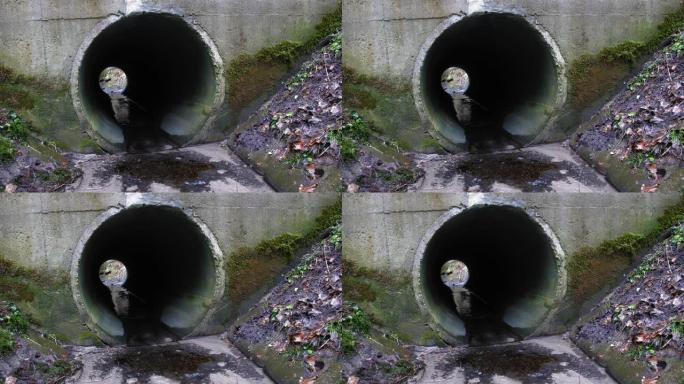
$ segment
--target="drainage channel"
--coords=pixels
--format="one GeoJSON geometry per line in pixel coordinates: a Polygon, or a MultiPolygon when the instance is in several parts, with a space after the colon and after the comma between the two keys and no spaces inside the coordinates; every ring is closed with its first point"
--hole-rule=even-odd
{"type": "Polygon", "coordinates": [[[449,149],[456,152],[468,149],[472,151],[493,150],[529,145],[543,132],[553,115],[564,103],[566,91],[564,61],[553,39],[533,21],[521,15],[503,12],[488,12],[453,17],[444,22],[425,43],[418,57],[414,72],[414,95],[418,109],[424,119],[433,125],[433,134],[449,149]]]}
{"type": "Polygon", "coordinates": [[[454,344],[487,345],[514,342],[534,335],[548,317],[565,290],[564,256],[553,233],[545,224],[522,208],[504,205],[481,205],[462,210],[454,210],[440,220],[426,235],[417,253],[414,268],[414,287],[420,307],[433,318],[432,326],[449,342],[454,344]]]}
{"type": "Polygon", "coordinates": [[[96,221],[84,234],[73,256],[71,276],[73,295],[79,309],[88,320],[88,324],[106,342],[112,344],[144,345],[178,340],[201,333],[203,324],[211,315],[213,306],[223,294],[224,280],[222,253],[209,229],[185,211],[175,207],[159,205],[142,205],[123,209],[111,209],[96,221]]]}
{"type": "Polygon", "coordinates": [[[206,33],[193,23],[179,16],[166,13],[136,13],[124,16],[113,16],[100,23],[83,44],[74,62],[72,73],[72,95],[77,112],[91,135],[106,149],[113,152],[123,151],[144,152],[185,145],[200,138],[210,125],[211,115],[222,105],[224,94],[223,64],[217,49],[206,33]]]}

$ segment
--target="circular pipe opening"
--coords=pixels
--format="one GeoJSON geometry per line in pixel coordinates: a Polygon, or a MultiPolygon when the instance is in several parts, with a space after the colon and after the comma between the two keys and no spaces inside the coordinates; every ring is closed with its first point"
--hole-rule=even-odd
{"type": "Polygon", "coordinates": [[[86,122],[92,135],[105,149],[116,151],[125,149],[136,152],[157,150],[187,144],[199,137],[206,128],[210,116],[222,103],[224,94],[223,65],[217,50],[207,35],[193,24],[176,15],[161,13],[141,13],[120,17],[111,17],[100,24],[83,45],[75,61],[72,77],[72,93],[75,107],[82,120],[86,122]],[[113,93],[103,92],[100,81],[104,70],[115,68],[126,74],[127,86],[125,91],[113,93]],[[123,124],[115,115],[122,97],[129,109],[129,121],[123,124]]]}
{"type": "Polygon", "coordinates": [[[137,206],[121,211],[108,212],[91,230],[87,231],[76,250],[72,270],[72,287],[77,304],[90,321],[91,325],[107,343],[144,344],[181,339],[194,333],[210,314],[212,305],[222,297],[224,282],[222,257],[215,240],[206,228],[180,209],[166,206],[137,206]]]}
{"type": "Polygon", "coordinates": [[[565,95],[564,64],[559,50],[549,35],[523,16],[509,13],[478,13],[463,17],[452,17],[436,30],[425,44],[418,58],[414,75],[414,94],[418,109],[424,119],[431,122],[436,136],[451,150],[478,149],[498,149],[512,145],[518,146],[527,145],[540,135],[555,112],[564,103],[565,95]],[[443,76],[454,67],[467,73],[469,85],[465,93],[466,99],[456,98],[444,88],[443,76]],[[472,114],[465,120],[457,111],[465,104],[472,114]]]}
{"type": "Polygon", "coordinates": [[[459,344],[483,345],[509,342],[525,338],[533,334],[545,321],[555,303],[562,295],[565,285],[564,258],[557,241],[548,228],[519,207],[486,205],[452,212],[444,217],[426,235],[416,256],[414,271],[414,286],[419,304],[432,318],[436,328],[448,342],[459,344]]]}

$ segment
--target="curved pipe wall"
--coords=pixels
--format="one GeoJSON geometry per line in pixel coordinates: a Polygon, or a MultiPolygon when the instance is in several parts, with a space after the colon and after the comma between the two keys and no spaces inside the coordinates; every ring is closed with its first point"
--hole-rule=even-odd
{"type": "Polygon", "coordinates": [[[417,253],[414,268],[414,287],[420,307],[432,317],[436,329],[451,343],[490,344],[512,341],[532,335],[548,316],[555,301],[561,298],[565,290],[564,256],[555,237],[545,225],[522,209],[510,206],[485,205],[452,212],[446,216],[429,231],[417,253]],[[452,290],[445,285],[440,277],[441,268],[448,260],[460,260],[469,268],[470,278],[465,288],[472,294],[472,310],[478,312],[476,320],[464,315],[456,304],[452,290]]]}
{"type": "Polygon", "coordinates": [[[223,257],[215,240],[207,228],[180,209],[167,206],[135,206],[124,210],[114,209],[107,213],[84,235],[75,252],[72,267],[72,288],[75,300],[81,311],[89,319],[89,323],[106,342],[135,344],[168,339],[181,339],[194,333],[209,315],[213,305],[222,297],[224,284],[223,257]],[[102,263],[111,259],[120,261],[127,267],[128,277],[124,288],[132,293],[129,316],[117,315],[110,290],[101,282],[98,274],[102,263]]]}
{"type": "Polygon", "coordinates": [[[546,127],[551,117],[564,102],[566,90],[563,58],[553,39],[537,25],[523,16],[509,13],[476,13],[465,17],[455,16],[443,23],[426,42],[418,57],[414,73],[414,96],[418,109],[424,120],[429,121],[433,127],[433,134],[451,151],[460,151],[486,141],[514,143],[518,145],[526,145],[534,141],[546,127]],[[449,67],[460,67],[467,71],[472,85],[466,94],[485,108],[475,108],[471,124],[464,125],[457,119],[452,98],[441,88],[441,74],[449,67]]]}
{"type": "Polygon", "coordinates": [[[223,102],[225,83],[223,76],[223,65],[217,49],[206,34],[195,25],[181,17],[166,13],[138,13],[125,16],[111,17],[101,23],[84,43],[75,60],[72,75],[72,97],[79,116],[86,124],[92,136],[107,150],[120,151],[145,140],[167,142],[177,145],[185,145],[199,138],[208,125],[211,116],[223,102]],[[124,94],[132,100],[130,124],[126,129],[120,126],[115,119],[110,98],[101,89],[98,82],[100,74],[107,67],[121,68],[128,76],[128,88],[124,94]]]}

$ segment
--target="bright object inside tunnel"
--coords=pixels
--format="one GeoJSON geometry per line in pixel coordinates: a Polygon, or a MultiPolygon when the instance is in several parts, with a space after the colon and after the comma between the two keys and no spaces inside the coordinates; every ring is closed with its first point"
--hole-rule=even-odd
{"type": "Polygon", "coordinates": [[[419,76],[419,85],[415,90],[416,96],[422,106],[422,112],[433,125],[440,136],[447,141],[454,150],[465,149],[486,142],[519,146],[527,145],[539,135],[559,105],[559,77],[563,75],[559,69],[554,48],[544,35],[522,16],[505,13],[483,13],[463,17],[449,26],[432,42],[428,41],[424,53],[418,59],[416,76],[419,76]],[[453,67],[461,68],[466,71],[470,79],[470,86],[465,95],[475,101],[472,111],[472,119],[465,123],[459,120],[452,97],[442,89],[441,79],[444,72],[453,67]]]}
{"type": "Polygon", "coordinates": [[[215,297],[217,283],[217,268],[211,241],[198,225],[180,209],[166,206],[139,206],[123,210],[105,220],[90,236],[83,247],[76,268],[78,279],[77,289],[88,316],[105,341],[114,343],[145,344],[171,339],[175,341],[191,334],[202,321],[215,297]],[[101,279],[103,263],[113,260],[125,266],[126,277],[122,287],[128,295],[128,301],[122,306],[126,306],[126,314],[119,313],[115,301],[120,291],[113,291],[118,285],[105,285],[101,279]]]}
{"type": "Polygon", "coordinates": [[[101,138],[109,149],[145,151],[157,149],[160,143],[176,146],[186,144],[198,136],[207,121],[209,113],[220,104],[221,85],[220,72],[220,59],[206,36],[179,16],[160,13],[143,13],[123,17],[104,28],[88,45],[81,60],[76,59],[78,84],[75,94],[85,118],[97,137],[101,138]],[[125,74],[129,83],[123,95],[129,100],[130,122],[125,125],[116,120],[111,98],[101,88],[99,82],[102,71],[109,67],[120,68],[125,74]]]}
{"type": "Polygon", "coordinates": [[[558,258],[552,240],[541,225],[518,207],[485,205],[467,209],[450,218],[432,235],[419,258],[417,281],[417,289],[423,299],[423,305],[447,340],[456,344],[493,344],[522,339],[532,334],[546,318],[556,299],[559,282],[558,258]],[[457,260],[465,264],[468,274],[467,282],[463,290],[455,290],[445,284],[443,266],[451,260],[457,260]],[[456,291],[469,294],[469,301],[466,306],[455,302],[463,297],[455,295],[456,291]]]}

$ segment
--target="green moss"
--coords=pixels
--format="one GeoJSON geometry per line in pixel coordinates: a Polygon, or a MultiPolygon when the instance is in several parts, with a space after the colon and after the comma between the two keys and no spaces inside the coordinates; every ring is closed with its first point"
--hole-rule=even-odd
{"type": "Polygon", "coordinates": [[[314,28],[314,32],[303,41],[286,40],[272,46],[263,48],[254,54],[241,54],[228,64],[225,74],[228,93],[228,99],[230,107],[237,110],[250,105],[276,86],[290,70],[294,64],[304,56],[311,53],[326,37],[341,31],[341,5],[337,10],[323,17],[322,21],[314,28]]]}
{"type": "Polygon", "coordinates": [[[15,347],[15,339],[14,335],[10,331],[0,327],[0,355],[6,354],[12,352],[15,347]]]}
{"type": "Polygon", "coordinates": [[[587,300],[607,287],[613,285],[636,260],[637,256],[656,244],[664,233],[679,226],[684,219],[684,197],[679,202],[665,210],[653,226],[642,234],[629,233],[612,240],[606,241],[595,247],[584,247],[572,255],[568,263],[568,276],[569,296],[574,303],[578,304],[587,300]]]}
{"type": "Polygon", "coordinates": [[[392,331],[401,341],[421,345],[443,345],[442,339],[427,325],[428,321],[420,311],[416,303],[410,276],[402,273],[388,273],[378,270],[359,267],[348,260],[343,260],[343,287],[345,294],[345,299],[353,301],[363,310],[375,325],[392,331]]]}
{"type": "Polygon", "coordinates": [[[330,323],[325,326],[331,334],[335,334],[339,338],[341,351],[346,354],[355,353],[359,338],[367,336],[369,334],[371,323],[367,315],[359,307],[352,303],[347,303],[347,311],[350,313],[339,320],[330,323]]]}
{"type": "Polygon", "coordinates": [[[341,199],[331,206],[325,208],[312,224],[299,233],[285,233],[271,239],[264,241],[253,247],[242,247],[230,254],[229,261],[225,267],[228,278],[227,285],[227,291],[230,298],[236,301],[241,301],[249,297],[263,287],[266,282],[271,281],[281,274],[297,253],[319,240],[323,233],[330,231],[341,222],[341,199]]]}
{"type": "Polygon", "coordinates": [[[339,146],[342,159],[346,161],[350,161],[356,159],[360,145],[367,144],[371,136],[371,132],[366,123],[356,112],[351,112],[349,122],[338,128],[329,130],[328,135],[329,140],[336,142],[339,146]]]}
{"type": "Polygon", "coordinates": [[[431,145],[423,145],[427,142],[434,143],[431,136],[427,133],[427,128],[421,120],[415,106],[410,84],[406,82],[392,82],[361,74],[349,68],[344,67],[343,72],[344,80],[343,84],[344,104],[345,108],[355,110],[364,118],[374,131],[386,137],[401,146],[403,150],[424,151],[432,151],[436,149],[431,145]]]}
{"type": "Polygon", "coordinates": [[[22,311],[34,323],[53,332],[62,340],[70,342],[79,342],[78,336],[87,330],[80,319],[80,315],[73,301],[68,276],[64,273],[25,268],[19,266],[9,261],[0,258],[0,300],[15,302],[22,311]]]}
{"type": "Polygon", "coordinates": [[[80,127],[80,123],[74,110],[67,82],[57,82],[39,78],[19,75],[8,68],[0,66],[0,107],[15,111],[22,116],[35,134],[53,141],[64,143],[64,147],[76,151],[80,150],[79,144],[85,136],[80,127]]]}

